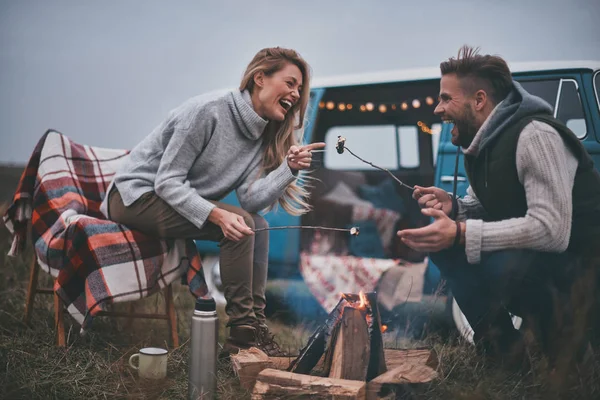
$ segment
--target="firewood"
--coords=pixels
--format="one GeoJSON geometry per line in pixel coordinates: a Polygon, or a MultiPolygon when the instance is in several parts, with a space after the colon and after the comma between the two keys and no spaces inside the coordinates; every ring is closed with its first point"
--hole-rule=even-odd
{"type": "Polygon", "coordinates": [[[387,369],[390,370],[402,365],[406,363],[406,362],[415,363],[426,365],[434,369],[438,368],[438,357],[436,351],[432,349],[424,349],[386,349],[384,350],[387,369]]]}
{"type": "Polygon", "coordinates": [[[370,341],[368,331],[368,326],[363,313],[358,309],[351,307],[345,307],[339,329],[333,349],[333,353],[329,378],[346,379],[365,381],[370,357],[370,341]]]}
{"type": "Polygon", "coordinates": [[[272,362],[266,354],[258,348],[253,347],[247,350],[242,350],[238,353],[230,356],[232,368],[234,372],[239,378],[241,386],[248,390],[252,390],[256,380],[257,375],[263,370],[272,366],[272,362]]]}
{"type": "Polygon", "coordinates": [[[372,380],[367,385],[367,399],[380,399],[381,397],[388,396],[393,393],[397,396],[404,395],[414,390],[416,385],[429,382],[437,378],[438,374],[434,369],[425,364],[428,359],[424,359],[424,352],[418,356],[412,357],[406,356],[401,364],[372,380]]]}
{"type": "Polygon", "coordinates": [[[343,399],[365,399],[366,382],[319,377],[271,369],[265,369],[259,374],[251,397],[253,400],[264,399],[297,398],[343,399]]]}

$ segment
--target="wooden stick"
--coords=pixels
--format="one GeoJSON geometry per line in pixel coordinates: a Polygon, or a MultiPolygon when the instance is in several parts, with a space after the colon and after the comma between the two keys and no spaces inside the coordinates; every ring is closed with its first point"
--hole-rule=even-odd
{"type": "Polygon", "coordinates": [[[392,172],[385,168],[380,167],[370,162],[363,159],[354,153],[347,147],[344,144],[344,149],[348,150],[349,153],[361,161],[375,168],[388,173],[393,179],[397,181],[400,185],[405,187],[411,190],[414,190],[414,187],[412,187],[406,184],[397,178],[392,172]]]}
{"type": "Polygon", "coordinates": [[[346,232],[349,232],[351,235],[356,236],[359,234],[359,230],[356,226],[348,229],[344,228],[337,228],[317,226],[276,226],[274,227],[270,227],[253,229],[254,232],[257,232],[269,230],[292,229],[309,229],[326,230],[346,232]]]}

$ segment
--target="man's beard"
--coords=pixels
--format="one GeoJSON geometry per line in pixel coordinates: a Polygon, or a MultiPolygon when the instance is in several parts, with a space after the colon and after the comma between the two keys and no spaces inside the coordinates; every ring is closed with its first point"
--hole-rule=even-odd
{"type": "Polygon", "coordinates": [[[466,149],[470,146],[478,130],[477,125],[476,127],[475,117],[471,108],[470,105],[466,105],[462,116],[454,121],[457,129],[458,133],[457,139],[458,145],[466,149]]]}

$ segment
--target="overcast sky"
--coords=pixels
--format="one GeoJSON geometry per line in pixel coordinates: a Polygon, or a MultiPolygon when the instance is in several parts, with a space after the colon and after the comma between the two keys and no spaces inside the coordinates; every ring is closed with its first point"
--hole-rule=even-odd
{"type": "Polygon", "coordinates": [[[465,43],[480,46],[484,52],[502,55],[510,62],[548,60],[600,59],[600,0],[518,0],[490,1],[483,0],[355,1],[304,0],[291,2],[262,0],[238,1],[171,1],[126,0],[118,1],[0,0],[0,163],[25,163],[37,141],[47,128],[55,128],[79,142],[102,147],[131,148],[153,129],[169,111],[191,96],[211,90],[236,86],[246,65],[260,48],[276,45],[295,48],[308,60],[316,77],[394,69],[436,66],[465,43]]]}

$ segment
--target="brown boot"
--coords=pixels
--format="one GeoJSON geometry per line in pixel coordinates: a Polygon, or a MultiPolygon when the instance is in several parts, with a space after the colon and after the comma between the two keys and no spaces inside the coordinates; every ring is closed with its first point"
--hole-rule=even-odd
{"type": "Polygon", "coordinates": [[[274,334],[271,333],[267,325],[258,323],[260,324],[255,325],[257,333],[257,343],[256,347],[258,348],[271,357],[280,357],[289,356],[289,354],[281,349],[279,345],[275,340],[274,334]]]}
{"type": "Polygon", "coordinates": [[[254,326],[248,325],[239,325],[237,326],[231,326],[228,338],[227,338],[223,347],[220,357],[225,357],[231,354],[237,354],[242,349],[247,349],[257,346],[257,332],[254,326]]]}

